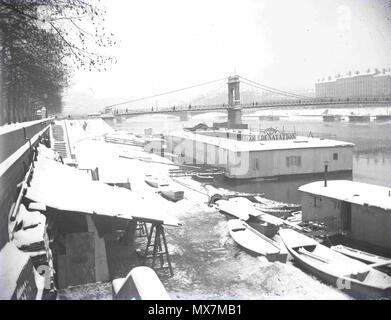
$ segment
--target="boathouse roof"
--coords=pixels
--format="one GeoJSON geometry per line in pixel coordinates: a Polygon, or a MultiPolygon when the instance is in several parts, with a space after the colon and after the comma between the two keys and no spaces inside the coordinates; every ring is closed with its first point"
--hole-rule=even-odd
{"type": "Polygon", "coordinates": [[[170,136],[180,138],[196,141],[216,146],[234,152],[263,151],[275,150],[294,149],[320,148],[341,147],[354,147],[353,143],[328,139],[297,136],[296,139],[282,140],[273,140],[251,141],[240,141],[232,139],[219,137],[210,136],[181,131],[179,132],[171,133],[170,136]]]}
{"type": "Polygon", "coordinates": [[[150,222],[157,222],[169,225],[175,226],[179,225],[179,221],[174,217],[157,205],[146,200],[141,196],[134,192],[125,188],[117,187],[112,187],[100,181],[92,181],[90,176],[86,172],[68,166],[47,158],[41,154],[35,164],[34,172],[30,186],[27,190],[25,197],[34,202],[42,203],[51,208],[62,211],[101,215],[129,220],[134,219],[150,222]]]}
{"type": "Polygon", "coordinates": [[[303,192],[335,199],[364,206],[368,206],[377,207],[386,210],[391,210],[391,188],[370,184],[346,180],[331,180],[327,182],[327,187],[324,186],[324,181],[316,181],[299,187],[298,190],[303,192]]]}

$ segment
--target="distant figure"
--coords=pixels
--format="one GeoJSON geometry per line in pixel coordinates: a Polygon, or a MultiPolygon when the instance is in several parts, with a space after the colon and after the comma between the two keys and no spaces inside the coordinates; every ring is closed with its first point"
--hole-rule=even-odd
{"type": "Polygon", "coordinates": [[[154,109],[153,106],[152,106],[151,110],[153,113],[154,109]]]}
{"type": "Polygon", "coordinates": [[[173,106],[173,110],[175,111],[175,106],[173,106]]]}
{"type": "Polygon", "coordinates": [[[190,106],[189,104],[188,109],[191,110],[191,105],[190,106]]]}
{"type": "Polygon", "coordinates": [[[84,121],[83,126],[83,130],[86,131],[87,123],[88,122],[84,121]]]}
{"type": "Polygon", "coordinates": [[[128,113],[128,109],[126,107],[126,113],[128,113]]]}

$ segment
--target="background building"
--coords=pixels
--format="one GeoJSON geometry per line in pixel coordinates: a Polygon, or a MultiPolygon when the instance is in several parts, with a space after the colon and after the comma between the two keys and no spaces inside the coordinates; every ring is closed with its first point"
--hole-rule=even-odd
{"type": "Polygon", "coordinates": [[[316,97],[321,98],[339,98],[343,99],[350,98],[374,98],[389,99],[391,96],[391,69],[386,69],[380,70],[376,69],[372,71],[368,69],[364,74],[357,71],[353,73],[351,72],[344,76],[338,75],[334,77],[329,76],[327,79],[320,79],[315,85],[316,97]]]}

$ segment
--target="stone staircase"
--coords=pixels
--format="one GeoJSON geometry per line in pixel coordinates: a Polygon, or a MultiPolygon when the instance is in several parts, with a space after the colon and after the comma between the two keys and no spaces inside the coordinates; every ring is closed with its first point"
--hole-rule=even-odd
{"type": "Polygon", "coordinates": [[[69,157],[69,153],[67,147],[67,146],[64,135],[64,129],[62,125],[58,124],[53,124],[52,127],[53,146],[53,150],[59,153],[63,159],[69,157]]]}

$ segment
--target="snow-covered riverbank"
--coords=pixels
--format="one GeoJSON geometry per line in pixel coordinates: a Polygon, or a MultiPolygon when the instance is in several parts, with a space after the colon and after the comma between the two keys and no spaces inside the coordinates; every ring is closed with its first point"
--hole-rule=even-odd
{"type": "MultiPolygon", "coordinates": [[[[154,202],[159,209],[179,219],[183,225],[178,227],[166,227],[167,240],[175,274],[172,278],[162,272],[159,276],[173,299],[335,299],[345,299],[349,297],[338,290],[322,283],[315,278],[305,273],[291,263],[283,264],[278,262],[272,263],[261,257],[252,257],[237,247],[229,235],[225,217],[207,204],[209,199],[202,184],[187,177],[177,177],[175,182],[169,176],[169,170],[177,167],[172,162],[156,155],[144,152],[141,148],[107,143],[101,138],[88,137],[84,139],[76,134],[70,133],[71,140],[80,168],[98,168],[100,179],[107,182],[120,182],[129,180],[132,191],[142,194],[146,202],[154,202]],[[144,180],[146,174],[163,177],[169,180],[172,186],[184,191],[184,199],[176,203],[166,200],[157,193],[157,189],[146,184],[144,180]]],[[[68,130],[77,129],[78,124],[74,123],[68,130]]],[[[143,208],[136,207],[129,210],[143,210],[143,208]]]]}

